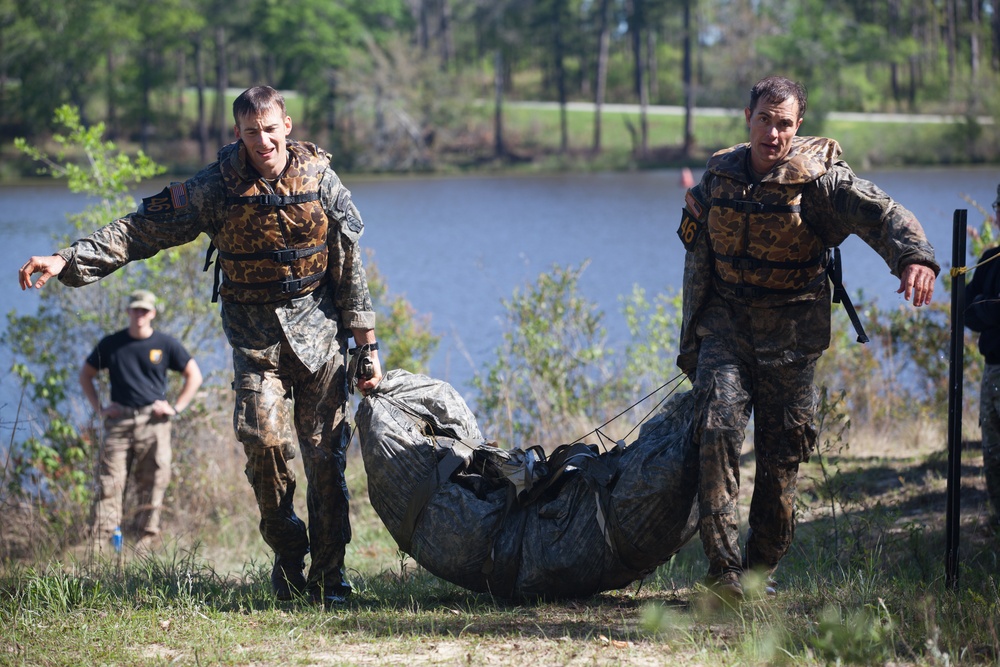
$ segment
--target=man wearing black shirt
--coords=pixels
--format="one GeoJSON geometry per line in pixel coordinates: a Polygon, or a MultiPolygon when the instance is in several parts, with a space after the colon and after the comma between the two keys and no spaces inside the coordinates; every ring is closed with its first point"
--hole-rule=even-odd
{"type": "Polygon", "coordinates": [[[80,371],[79,380],[85,395],[93,410],[104,419],[104,438],[99,457],[99,476],[100,486],[92,520],[92,540],[97,549],[106,549],[115,528],[122,525],[122,508],[127,478],[131,475],[139,505],[133,521],[138,550],[148,549],[159,535],[161,506],[169,482],[171,461],[170,418],[182,412],[192,400],[203,379],[197,363],[177,340],[152,328],[152,321],[156,315],[155,296],[145,289],[131,293],[127,309],[129,324],[127,328],[103,338],[87,358],[80,371]],[[168,369],[182,373],[184,385],[172,406],[166,399],[168,369]],[[98,373],[105,368],[110,372],[111,402],[105,405],[101,402],[94,381],[98,373]]]}
{"type": "MultiPolygon", "coordinates": [[[[981,382],[980,401],[980,421],[984,462],[984,473],[992,514],[989,521],[994,530],[1000,529],[1000,260],[1000,245],[986,250],[980,258],[972,278],[966,289],[966,327],[979,333],[978,347],[984,357],[985,365],[981,382]]],[[[1000,186],[997,187],[997,197],[992,204],[995,217],[1000,203],[1000,186]]]]}

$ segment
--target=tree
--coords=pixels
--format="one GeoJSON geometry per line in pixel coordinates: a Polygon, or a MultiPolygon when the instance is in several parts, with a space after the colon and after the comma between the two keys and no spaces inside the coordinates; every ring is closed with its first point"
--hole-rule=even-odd
{"type": "Polygon", "coordinates": [[[598,0],[598,55],[595,79],[594,98],[595,106],[593,149],[594,154],[601,153],[602,113],[606,90],[611,27],[609,15],[611,0],[598,0]]]}

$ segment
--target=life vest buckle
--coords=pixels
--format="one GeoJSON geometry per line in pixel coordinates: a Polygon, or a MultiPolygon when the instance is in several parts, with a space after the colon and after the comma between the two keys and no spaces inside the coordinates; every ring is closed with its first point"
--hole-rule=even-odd
{"type": "Polygon", "coordinates": [[[736,211],[749,214],[756,213],[760,213],[764,211],[764,203],[746,200],[732,200],[732,206],[736,211]]]}
{"type": "Polygon", "coordinates": [[[300,256],[300,250],[295,248],[283,249],[274,250],[271,259],[278,263],[289,263],[297,260],[300,256]]]}

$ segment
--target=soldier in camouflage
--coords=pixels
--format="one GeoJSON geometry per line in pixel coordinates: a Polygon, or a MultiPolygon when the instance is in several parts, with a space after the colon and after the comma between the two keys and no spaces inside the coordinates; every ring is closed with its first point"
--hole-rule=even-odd
{"type": "Polygon", "coordinates": [[[807,105],[804,87],[783,77],[768,77],[754,84],[745,113],[750,142],[718,152],[709,161],[702,180],[687,192],[679,235],[686,249],[683,289],[683,319],[678,365],[693,381],[696,409],[693,434],[700,451],[700,533],[709,566],[706,582],[722,594],[742,598],[742,575],[753,568],[768,578],[768,594],[774,592],[770,576],[791,545],[794,531],[794,500],[799,463],[807,461],[817,439],[813,421],[819,395],[813,384],[817,360],[830,343],[831,289],[826,274],[828,251],[856,233],[884,259],[893,274],[900,277],[900,292],[917,307],[930,302],[939,267],[919,222],[875,185],[857,177],[842,159],[836,140],[796,136],[807,105]],[[740,480],[739,464],[744,434],[752,412],[754,417],[755,482],[745,549],[741,554],[736,512],[740,480]]]}
{"type": "Polygon", "coordinates": [[[233,350],[235,402],[234,428],[247,456],[246,473],[258,501],[261,535],[276,554],[271,580],[278,599],[302,595],[328,606],[342,602],[352,590],[343,571],[345,548],[351,537],[345,476],[346,452],[351,436],[345,417],[350,382],[345,362],[348,338],[353,336],[359,355],[371,358],[370,373],[356,379],[359,390],[367,394],[381,379],[373,309],[358,245],[364,225],[348,191],[330,165],[330,156],[314,145],[286,139],[293,126],[279,92],[261,85],[244,91],[233,103],[236,142],[222,148],[217,161],[183,183],[172,184],[131,213],[50,256],[32,256],[19,272],[20,288],[41,287],[53,276],[73,287],[92,283],[132,261],[148,258],[163,249],[191,242],[205,232],[218,250],[217,294],[222,297],[222,326],[233,350]],[[307,484],[308,529],[292,508],[296,479],[288,464],[296,451],[296,439],[302,453],[307,484]],[[312,555],[307,579],[304,572],[306,553],[312,555]]]}
{"type": "MultiPolygon", "coordinates": [[[[988,522],[991,530],[1000,530],[1000,260],[1000,245],[986,250],[978,260],[976,269],[966,289],[965,295],[967,306],[965,325],[969,328],[979,333],[978,346],[985,362],[980,391],[980,417],[984,475],[991,511],[988,522]]],[[[995,218],[1000,205],[1000,185],[997,186],[997,197],[992,204],[995,218]]]]}

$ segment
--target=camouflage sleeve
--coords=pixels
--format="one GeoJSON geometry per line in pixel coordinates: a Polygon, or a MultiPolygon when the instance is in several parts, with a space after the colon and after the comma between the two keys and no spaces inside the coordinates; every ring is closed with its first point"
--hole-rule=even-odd
{"type": "Polygon", "coordinates": [[[68,262],[58,279],[68,286],[76,287],[92,283],[112,273],[129,262],[149,258],[164,249],[185,244],[197,238],[201,232],[213,233],[216,213],[222,211],[224,192],[221,186],[221,177],[213,178],[210,166],[184,183],[173,183],[157,194],[143,199],[137,210],[76,241],[69,247],[56,252],[68,262]]]}
{"type": "Polygon", "coordinates": [[[693,377],[697,365],[699,342],[696,334],[698,318],[711,292],[712,286],[712,267],[708,236],[704,229],[708,216],[708,206],[705,195],[706,179],[711,177],[707,171],[701,183],[690,189],[686,194],[681,224],[678,234],[686,248],[682,292],[683,296],[682,321],[677,365],[688,376],[693,377]]]}
{"type": "Polygon", "coordinates": [[[928,241],[921,225],[912,212],[896,202],[875,184],[856,175],[845,162],[839,162],[816,182],[817,187],[813,193],[816,199],[803,206],[810,225],[829,246],[839,245],[848,235],[855,234],[876,251],[884,260],[892,273],[898,277],[908,265],[915,263],[926,265],[939,274],[940,267],[935,258],[934,249],[928,241]]]}
{"type": "Polygon", "coordinates": [[[343,326],[349,329],[374,329],[376,318],[361,255],[359,240],[364,230],[363,221],[351,198],[351,194],[333,170],[329,169],[324,175],[320,187],[321,201],[330,223],[328,235],[329,259],[328,272],[343,326]]]}

